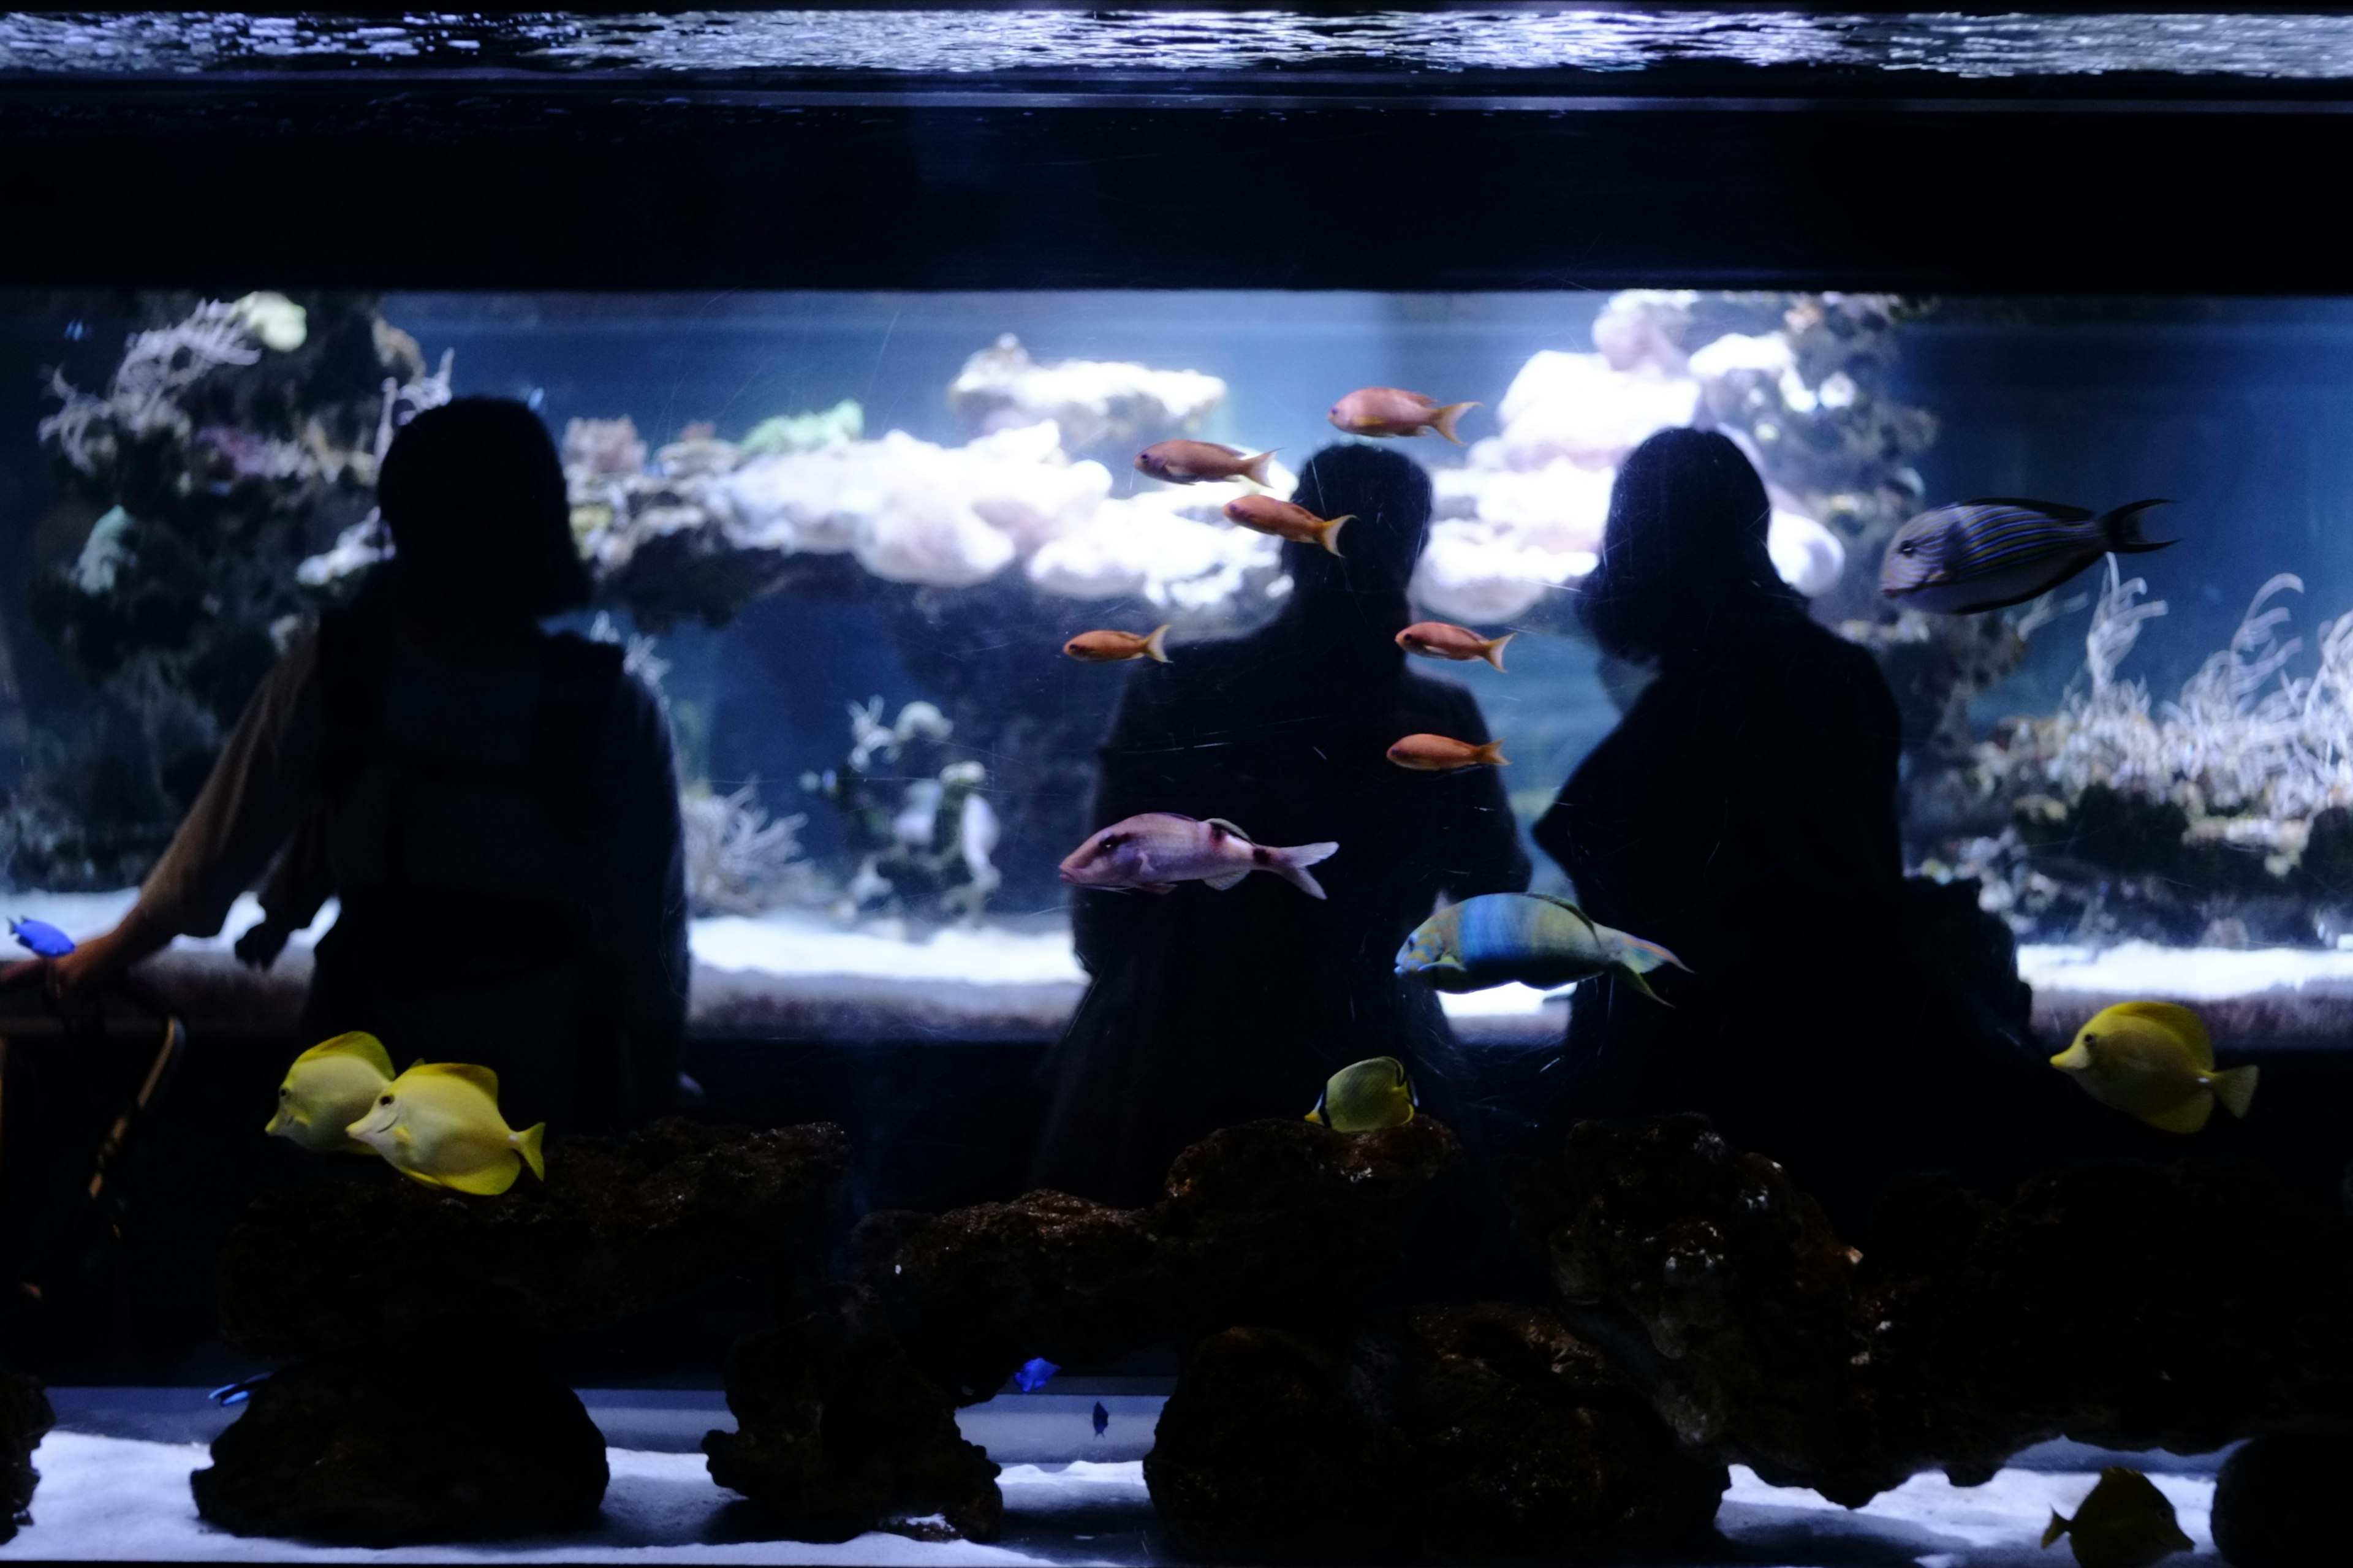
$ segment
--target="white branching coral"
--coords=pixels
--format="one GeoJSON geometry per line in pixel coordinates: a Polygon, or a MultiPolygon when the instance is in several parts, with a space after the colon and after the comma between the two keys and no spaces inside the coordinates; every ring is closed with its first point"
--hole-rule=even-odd
{"type": "Polygon", "coordinates": [[[53,372],[50,391],[64,405],[38,425],[39,440],[52,442],[71,465],[88,476],[112,461],[121,443],[189,436],[193,427],[183,396],[216,369],[255,365],[265,349],[238,304],[207,300],[173,325],[133,334],[103,396],[81,393],[53,372]]]}
{"type": "Polygon", "coordinates": [[[786,902],[809,902],[817,899],[815,868],[802,858],[797,833],[807,823],[804,814],[772,819],[758,803],[756,779],[723,796],[700,784],[682,792],[680,805],[690,900],[697,915],[756,914],[786,902]]]}
{"type": "Polygon", "coordinates": [[[2312,816],[2332,806],[2353,805],[2353,614],[2322,623],[2317,634],[2318,666],[2307,676],[2290,672],[2304,639],[2283,635],[2293,613],[2273,600],[2304,586],[2292,574],[2273,576],[2254,595],[2229,646],[2208,658],[2172,702],[2153,703],[2144,683],[2119,678],[2117,670],[2147,621],[2167,613],[2164,601],[2141,602],[2145,582],[2122,579],[2112,556],[2085,642],[2088,689],[2073,693],[2054,715],[2027,723],[2028,754],[2006,765],[2014,791],[2052,787],[2070,798],[2098,784],[2143,799],[2173,802],[2188,812],[2193,837],[2267,843],[2298,838],[2312,816]]]}

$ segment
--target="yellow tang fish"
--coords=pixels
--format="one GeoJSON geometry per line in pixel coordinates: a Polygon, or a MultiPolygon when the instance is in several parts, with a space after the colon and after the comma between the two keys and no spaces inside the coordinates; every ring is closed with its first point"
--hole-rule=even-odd
{"type": "Polygon", "coordinates": [[[2245,1117],[2257,1084],[2258,1068],[2247,1066],[2217,1072],[2208,1031],[2197,1015],[2184,1006],[2158,1002],[2130,1002],[2109,1006],[2087,1022],[2066,1050],[2050,1058],[2052,1066],[2068,1073],[2095,1100],[2163,1131],[2189,1134],[2204,1128],[2218,1100],[2233,1116],[2245,1117]]]}
{"type": "Polygon", "coordinates": [[[286,1138],[313,1152],[345,1152],[365,1155],[374,1151],[350,1138],[345,1129],[365,1112],[395,1074],[385,1047],[372,1035],[351,1031],[309,1048],[295,1059],[279,1090],[277,1110],[264,1129],[266,1134],[286,1138]]]}
{"type": "Polygon", "coordinates": [[[2143,1474],[2125,1467],[2104,1468],[2099,1481],[2069,1521],[2054,1511],[2041,1542],[2045,1550],[2066,1534],[2080,1568],[2147,1568],[2176,1553],[2191,1550],[2195,1542],[2179,1528],[2172,1504],[2143,1474]]]}
{"type": "Polygon", "coordinates": [[[1346,1134],[1404,1125],[1415,1116],[1417,1101],[1406,1070],[1398,1058],[1383,1056],[1353,1064],[1332,1075],[1307,1120],[1346,1134]]]}
{"type": "Polygon", "coordinates": [[[372,1147],[399,1172],[423,1184],[483,1195],[502,1194],[513,1183],[526,1162],[535,1176],[545,1179],[541,1148],[544,1123],[516,1132],[509,1127],[497,1107],[498,1079],[490,1068],[470,1064],[418,1062],[383,1088],[368,1113],[347,1128],[352,1137],[372,1147]]]}

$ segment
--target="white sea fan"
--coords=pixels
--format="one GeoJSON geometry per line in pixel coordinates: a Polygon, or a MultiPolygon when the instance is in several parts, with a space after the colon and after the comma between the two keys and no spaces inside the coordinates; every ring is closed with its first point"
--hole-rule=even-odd
{"type": "Polygon", "coordinates": [[[807,820],[802,814],[773,820],[758,803],[756,779],[723,796],[700,784],[681,793],[680,806],[689,895],[697,915],[756,914],[787,901],[812,902],[818,897],[813,868],[802,859],[797,835],[807,820]]]}

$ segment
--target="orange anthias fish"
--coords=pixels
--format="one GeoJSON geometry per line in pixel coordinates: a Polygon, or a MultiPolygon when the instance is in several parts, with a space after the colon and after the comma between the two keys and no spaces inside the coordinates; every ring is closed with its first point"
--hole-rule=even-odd
{"type": "Polygon", "coordinates": [[[1261,493],[1240,497],[1227,503],[1222,512],[1233,523],[1290,542],[1319,544],[1335,556],[1340,554],[1335,540],[1342,525],[1353,520],[1353,514],[1329,520],[1320,518],[1302,506],[1261,493]]]}
{"type": "Polygon", "coordinates": [[[1501,754],[1500,740],[1476,745],[1456,739],[1430,733],[1419,733],[1407,736],[1393,744],[1387,752],[1388,759],[1399,766],[1414,771],[1451,772],[1482,765],[1508,766],[1508,760],[1501,754]]]}
{"type": "Polygon", "coordinates": [[[1219,444],[1185,439],[1170,439],[1146,448],[1135,458],[1134,466],[1139,473],[1171,483],[1183,484],[1245,479],[1261,485],[1268,483],[1267,466],[1275,449],[1250,455],[1219,444]]]}
{"type": "Polygon", "coordinates": [[[1415,624],[1399,632],[1395,638],[1397,645],[1411,655],[1456,661],[1484,660],[1500,673],[1505,671],[1501,657],[1504,648],[1517,633],[1508,633],[1495,638],[1486,638],[1472,629],[1453,624],[1434,621],[1415,624]]]}
{"type": "Polygon", "coordinates": [[[1461,415],[1482,405],[1476,402],[1462,402],[1440,406],[1423,395],[1398,388],[1373,387],[1355,390],[1332,406],[1328,422],[1340,430],[1359,436],[1409,437],[1431,429],[1455,445],[1463,445],[1453,429],[1461,415]]]}
{"type": "Polygon", "coordinates": [[[1145,658],[1164,664],[1171,662],[1165,649],[1165,638],[1171,626],[1165,623],[1150,633],[1142,635],[1110,629],[1091,630],[1074,637],[1066,643],[1062,650],[1067,657],[1083,662],[1116,662],[1145,658]]]}

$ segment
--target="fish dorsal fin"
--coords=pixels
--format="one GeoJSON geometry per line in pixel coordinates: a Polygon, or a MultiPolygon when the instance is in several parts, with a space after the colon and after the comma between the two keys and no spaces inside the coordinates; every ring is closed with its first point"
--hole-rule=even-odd
{"type": "Polygon", "coordinates": [[[1597,933],[1604,929],[1577,905],[1570,900],[1555,895],[1539,893],[1523,895],[1556,906],[1575,916],[1589,929],[1597,933]]]}
{"type": "Polygon", "coordinates": [[[2144,1018],[2179,1037],[2200,1068],[2211,1073],[2215,1065],[2210,1035],[2201,1018],[2192,1009],[2171,1003],[2138,1001],[2116,1005],[2112,1011],[2122,1015],[2144,1018]]]}
{"type": "Polygon", "coordinates": [[[1215,817],[1206,820],[1206,825],[1213,829],[1248,844],[1255,844],[1255,840],[1237,825],[1227,819],[1215,817]]]}
{"type": "Polygon", "coordinates": [[[1968,507],[2013,507],[2040,512],[2062,522],[2075,522],[2088,521],[2095,514],[2088,509],[2024,498],[1989,497],[1973,499],[1957,504],[1968,507]]]}
{"type": "Polygon", "coordinates": [[[499,1080],[493,1069],[477,1064],[459,1063],[420,1063],[409,1069],[409,1073],[454,1078],[471,1084],[496,1101],[499,1092],[499,1080]]]}
{"type": "Polygon", "coordinates": [[[395,1068],[384,1046],[374,1035],[360,1031],[353,1031],[332,1037],[308,1049],[296,1058],[298,1063],[338,1057],[349,1057],[367,1063],[388,1079],[395,1076],[395,1068]]]}

